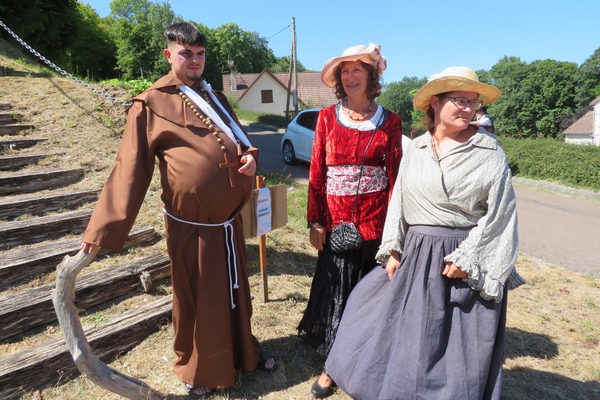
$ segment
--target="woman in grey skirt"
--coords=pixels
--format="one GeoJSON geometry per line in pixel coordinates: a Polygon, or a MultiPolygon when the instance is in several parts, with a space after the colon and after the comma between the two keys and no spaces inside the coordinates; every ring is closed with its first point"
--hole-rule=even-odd
{"type": "Polygon", "coordinates": [[[501,94],[497,88],[479,82],[476,72],[466,67],[451,67],[432,77],[416,94],[413,101],[415,107],[426,112],[429,120],[427,133],[413,140],[406,150],[392,197],[377,258],[385,268],[377,268],[360,281],[351,294],[334,343],[326,362],[327,372],[342,390],[355,399],[449,399],[500,399],[502,378],[507,289],[524,283],[514,269],[518,251],[516,203],[507,159],[494,135],[469,125],[478,107],[495,102],[501,94]]]}

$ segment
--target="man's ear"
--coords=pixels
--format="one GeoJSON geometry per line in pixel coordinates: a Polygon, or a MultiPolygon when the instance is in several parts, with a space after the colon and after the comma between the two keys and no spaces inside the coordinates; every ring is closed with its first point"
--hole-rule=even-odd
{"type": "Polygon", "coordinates": [[[171,57],[171,53],[169,49],[165,49],[164,48],[163,53],[167,60],[171,65],[172,62],[171,57]]]}

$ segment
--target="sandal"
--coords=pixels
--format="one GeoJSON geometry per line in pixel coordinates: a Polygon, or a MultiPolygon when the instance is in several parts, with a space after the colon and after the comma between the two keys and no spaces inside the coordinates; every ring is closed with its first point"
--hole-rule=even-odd
{"type": "Polygon", "coordinates": [[[257,369],[268,372],[275,372],[279,367],[279,365],[275,359],[275,358],[270,352],[266,351],[261,351],[260,355],[259,356],[259,360],[257,365],[257,369]],[[272,367],[270,368],[266,367],[268,359],[273,359],[274,363],[272,367]]]}
{"type": "Polygon", "coordinates": [[[206,388],[202,387],[198,387],[184,382],[185,388],[189,397],[196,399],[205,399],[209,397],[214,391],[214,389],[206,388]],[[201,390],[205,392],[201,394],[196,393],[197,390],[201,390]]]}

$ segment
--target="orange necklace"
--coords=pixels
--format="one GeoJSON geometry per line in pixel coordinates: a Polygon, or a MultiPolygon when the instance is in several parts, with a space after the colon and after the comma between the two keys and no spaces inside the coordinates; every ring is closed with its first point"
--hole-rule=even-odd
{"type": "Polygon", "coordinates": [[[236,187],[233,179],[232,168],[238,166],[237,162],[230,163],[228,159],[227,152],[227,148],[224,143],[224,142],[216,128],[209,117],[201,113],[196,107],[184,93],[180,92],[179,94],[182,98],[187,106],[189,106],[193,112],[206,126],[212,133],[215,137],[220,147],[224,154],[224,163],[219,163],[218,165],[220,169],[226,168],[228,173],[229,182],[231,187],[236,187]]]}

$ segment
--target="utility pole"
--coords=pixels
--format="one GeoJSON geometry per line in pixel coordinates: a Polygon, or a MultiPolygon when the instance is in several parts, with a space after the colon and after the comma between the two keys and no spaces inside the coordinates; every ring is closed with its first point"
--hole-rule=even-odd
{"type": "Polygon", "coordinates": [[[298,109],[297,93],[298,89],[297,75],[296,60],[296,38],[295,23],[295,19],[293,16],[292,21],[292,44],[290,60],[289,75],[287,96],[286,109],[286,119],[290,118],[289,117],[290,105],[290,96],[293,96],[294,114],[296,116],[298,109]],[[294,88],[292,91],[292,77],[294,80],[294,88]]]}

